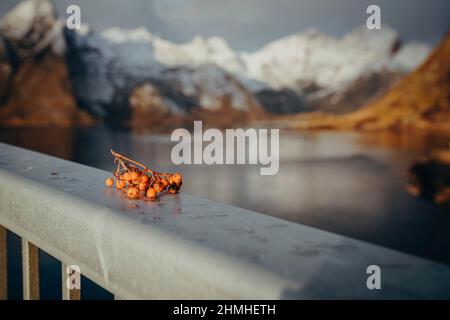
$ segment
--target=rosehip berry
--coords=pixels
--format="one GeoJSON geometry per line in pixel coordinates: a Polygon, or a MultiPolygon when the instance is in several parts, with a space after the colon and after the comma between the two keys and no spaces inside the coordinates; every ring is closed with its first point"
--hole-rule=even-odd
{"type": "Polygon", "coordinates": [[[140,191],[141,190],[146,190],[148,187],[148,183],[140,182],[138,187],[140,191]]]}
{"type": "Polygon", "coordinates": [[[131,177],[130,173],[129,172],[125,172],[122,177],[123,180],[128,181],[132,180],[131,177]]]}
{"type": "Polygon", "coordinates": [[[131,188],[128,188],[127,192],[127,196],[130,198],[137,198],[139,194],[139,192],[138,188],[134,187],[129,187],[131,188]]]}
{"type": "Polygon", "coordinates": [[[169,185],[169,181],[167,179],[163,178],[164,179],[160,179],[162,180],[160,181],[164,189],[169,185]]]}
{"type": "Polygon", "coordinates": [[[140,177],[141,182],[146,183],[148,183],[150,179],[149,176],[148,176],[145,174],[140,177]]]}
{"type": "Polygon", "coordinates": [[[107,178],[105,181],[105,185],[109,187],[111,187],[114,183],[114,179],[112,178],[107,178]]]}
{"type": "Polygon", "coordinates": [[[154,183],[153,185],[153,189],[158,193],[163,191],[163,189],[161,185],[157,183],[154,183]]]}
{"type": "Polygon", "coordinates": [[[117,180],[116,183],[116,188],[118,189],[122,189],[126,186],[126,182],[123,180],[117,180]]]}
{"type": "Polygon", "coordinates": [[[135,181],[139,179],[139,175],[140,175],[138,172],[134,171],[130,173],[130,176],[131,180],[135,181]]]}
{"type": "Polygon", "coordinates": [[[181,174],[177,173],[173,174],[175,175],[172,175],[173,182],[177,184],[178,184],[182,181],[182,177],[181,174]]]}
{"type": "Polygon", "coordinates": [[[157,193],[155,190],[156,189],[150,188],[148,189],[146,194],[149,199],[154,200],[156,199],[157,193]]]}

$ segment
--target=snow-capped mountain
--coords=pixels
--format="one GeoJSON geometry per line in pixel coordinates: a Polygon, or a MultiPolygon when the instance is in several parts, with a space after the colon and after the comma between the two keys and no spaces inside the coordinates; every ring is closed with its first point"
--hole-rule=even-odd
{"type": "Polygon", "coordinates": [[[397,53],[393,57],[389,65],[389,68],[394,71],[400,71],[406,73],[410,72],[413,70],[430,55],[431,49],[430,47],[419,42],[411,42],[401,47],[397,53]]]}
{"type": "Polygon", "coordinates": [[[397,39],[396,33],[389,29],[370,33],[364,29],[358,29],[341,39],[335,39],[315,30],[310,29],[305,32],[272,42],[255,53],[243,55],[249,77],[266,83],[275,88],[287,87],[293,89],[300,89],[304,86],[313,83],[322,88],[331,89],[340,88],[352,82],[365,73],[387,63],[392,55],[397,39]]]}
{"type": "Polygon", "coordinates": [[[102,36],[114,42],[140,41],[150,43],[153,47],[155,59],[160,63],[167,66],[184,66],[197,67],[201,65],[212,63],[235,75],[253,89],[259,90],[263,87],[274,89],[288,88],[297,91],[314,83],[320,88],[331,90],[338,90],[350,85],[359,78],[372,72],[383,70],[402,72],[409,72],[419,65],[427,56],[431,50],[427,45],[415,42],[401,47],[399,35],[392,29],[387,27],[381,30],[369,30],[365,27],[359,27],[340,39],[334,38],[312,29],[271,42],[255,52],[250,53],[233,51],[223,38],[218,37],[206,38],[198,36],[191,41],[183,44],[177,44],[160,38],[150,33],[144,28],[132,30],[123,30],[116,28],[108,29],[102,32],[102,36]],[[252,88],[255,83],[260,84],[252,88]]]}
{"type": "Polygon", "coordinates": [[[184,117],[197,109],[209,112],[219,112],[226,108],[241,113],[243,119],[248,114],[261,109],[253,94],[233,76],[211,61],[206,60],[206,51],[202,61],[196,56],[183,53],[209,49],[211,59],[217,56],[211,48],[215,41],[202,42],[198,40],[186,46],[177,47],[176,45],[160,39],[143,29],[139,29],[132,32],[110,29],[103,33],[91,32],[81,34],[77,32],[66,29],[64,33],[67,47],[66,58],[73,88],[79,105],[97,116],[107,120],[118,121],[130,118],[136,111],[149,113],[164,110],[172,115],[184,117]],[[143,104],[136,100],[143,97],[146,92],[153,97],[143,104]],[[184,57],[184,63],[171,64],[170,61],[184,57]],[[138,87],[143,88],[131,99],[131,95],[138,87]],[[133,109],[133,104],[140,107],[133,109]],[[161,57],[165,57],[164,64],[161,57]]]}
{"type": "Polygon", "coordinates": [[[44,0],[29,0],[21,2],[0,19],[0,125],[15,126],[46,126],[50,127],[59,126],[90,125],[94,124],[94,119],[78,107],[70,88],[66,65],[64,57],[65,43],[62,33],[64,23],[56,17],[52,3],[44,0]]]}
{"type": "Polygon", "coordinates": [[[114,43],[141,42],[149,43],[153,47],[155,59],[160,63],[167,66],[180,66],[197,67],[208,64],[215,64],[225,70],[234,73],[241,73],[245,67],[238,54],[232,50],[224,39],[220,37],[205,38],[201,36],[194,37],[192,41],[182,44],[177,44],[160,38],[152,34],[145,28],[141,27],[133,30],[125,30],[117,28],[111,28],[104,30],[100,35],[114,43]]]}

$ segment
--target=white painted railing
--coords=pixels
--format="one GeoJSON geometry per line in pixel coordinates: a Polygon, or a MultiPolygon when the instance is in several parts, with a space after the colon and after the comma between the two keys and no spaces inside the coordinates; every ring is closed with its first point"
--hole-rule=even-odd
{"type": "MultiPolygon", "coordinates": [[[[66,265],[79,265],[82,274],[122,299],[166,298],[170,299],[219,298],[277,299],[282,298],[450,298],[450,267],[305,226],[185,194],[161,196],[157,203],[128,200],[118,191],[104,186],[103,181],[110,173],[4,144],[0,144],[0,226],[0,258],[0,298],[7,298],[5,227],[22,237],[24,284],[24,299],[39,299],[39,274],[36,248],[46,251],[66,265]],[[381,269],[382,290],[369,290],[366,285],[367,275],[366,270],[369,265],[378,265],[381,269]]],[[[63,298],[79,298],[79,294],[67,289],[63,280],[63,298]]]]}

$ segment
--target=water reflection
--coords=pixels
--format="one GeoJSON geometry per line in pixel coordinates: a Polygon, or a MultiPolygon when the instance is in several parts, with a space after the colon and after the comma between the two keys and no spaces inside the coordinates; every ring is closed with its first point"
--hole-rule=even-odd
{"type": "Polygon", "coordinates": [[[417,156],[434,148],[448,148],[450,136],[441,134],[420,134],[370,133],[366,134],[331,132],[285,133],[280,135],[280,170],[276,176],[261,176],[259,166],[229,165],[186,165],[176,166],[171,163],[170,154],[173,144],[167,135],[149,135],[120,131],[81,128],[83,129],[1,129],[0,140],[56,156],[110,171],[114,169],[109,149],[115,149],[162,171],[180,171],[185,177],[184,191],[214,200],[253,210],[393,248],[414,254],[450,263],[450,251],[440,249],[450,247],[450,216],[447,209],[412,197],[404,191],[406,169],[417,156]]]}

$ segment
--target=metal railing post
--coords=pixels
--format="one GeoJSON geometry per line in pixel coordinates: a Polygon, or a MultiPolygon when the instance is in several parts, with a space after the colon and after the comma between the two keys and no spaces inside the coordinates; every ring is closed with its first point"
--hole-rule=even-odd
{"type": "Polygon", "coordinates": [[[39,290],[39,261],[38,248],[28,241],[22,237],[22,259],[23,281],[23,300],[39,300],[40,295],[39,290]]]}

